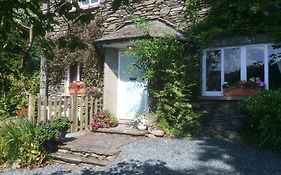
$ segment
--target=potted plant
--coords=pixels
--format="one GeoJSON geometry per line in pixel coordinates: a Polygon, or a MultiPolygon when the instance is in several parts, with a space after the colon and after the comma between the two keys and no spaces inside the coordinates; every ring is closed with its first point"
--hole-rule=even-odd
{"type": "Polygon", "coordinates": [[[72,94],[85,94],[86,91],[85,86],[83,81],[74,81],[70,83],[69,89],[69,93],[72,94]]]}
{"type": "Polygon", "coordinates": [[[71,127],[71,123],[67,117],[58,117],[56,118],[51,121],[51,125],[54,130],[58,130],[60,133],[60,139],[61,141],[64,140],[66,134],[68,129],[71,127]]]}
{"type": "Polygon", "coordinates": [[[224,91],[224,95],[227,96],[250,96],[258,94],[261,90],[265,88],[265,83],[261,80],[258,79],[257,81],[248,81],[242,80],[235,84],[237,85],[230,86],[226,81],[222,86],[222,87],[224,91]]]}

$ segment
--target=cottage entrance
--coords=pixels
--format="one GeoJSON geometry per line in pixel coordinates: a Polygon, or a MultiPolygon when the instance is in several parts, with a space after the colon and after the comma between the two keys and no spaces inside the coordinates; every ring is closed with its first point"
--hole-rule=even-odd
{"type": "Polygon", "coordinates": [[[119,119],[125,119],[130,120],[135,119],[137,115],[145,113],[147,108],[147,98],[146,81],[141,78],[140,77],[140,71],[138,70],[132,69],[133,62],[134,64],[136,60],[137,59],[132,56],[127,55],[125,52],[121,51],[119,52],[118,67],[118,96],[117,111],[117,115],[119,119]]]}

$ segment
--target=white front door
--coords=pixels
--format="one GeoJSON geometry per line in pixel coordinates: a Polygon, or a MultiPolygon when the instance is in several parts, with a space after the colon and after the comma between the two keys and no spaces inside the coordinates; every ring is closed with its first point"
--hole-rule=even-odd
{"type": "Polygon", "coordinates": [[[140,71],[138,70],[132,70],[131,65],[136,62],[136,58],[133,57],[128,55],[124,52],[120,51],[119,54],[119,66],[118,73],[119,77],[118,82],[118,104],[117,117],[120,119],[135,119],[136,117],[137,116],[142,114],[146,112],[147,106],[147,98],[146,81],[143,80],[140,76],[140,71]]]}

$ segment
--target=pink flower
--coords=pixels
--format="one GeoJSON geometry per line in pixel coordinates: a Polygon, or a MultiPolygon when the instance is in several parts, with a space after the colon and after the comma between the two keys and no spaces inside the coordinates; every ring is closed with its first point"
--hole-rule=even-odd
{"type": "Polygon", "coordinates": [[[105,125],[106,128],[109,128],[109,124],[107,122],[105,125]]]}

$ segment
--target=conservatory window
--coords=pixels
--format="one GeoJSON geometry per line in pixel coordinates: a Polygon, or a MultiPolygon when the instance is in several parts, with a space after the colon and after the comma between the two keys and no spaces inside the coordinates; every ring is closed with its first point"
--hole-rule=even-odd
{"type": "Polygon", "coordinates": [[[268,65],[269,83],[269,89],[275,90],[281,88],[281,50],[280,46],[279,48],[275,46],[269,46],[268,49],[269,54],[268,61],[268,65]]]}
{"type": "Polygon", "coordinates": [[[240,80],[253,81],[262,80],[265,84],[265,89],[276,89],[281,87],[281,48],[277,49],[268,44],[258,44],[260,45],[243,46],[227,47],[223,48],[207,49],[203,52],[202,69],[203,70],[202,77],[202,96],[223,96],[223,90],[222,85],[225,81],[228,84],[233,85],[237,84],[240,80]]]}
{"type": "Polygon", "coordinates": [[[79,4],[81,8],[86,8],[96,6],[100,3],[100,0],[79,0],[79,4]]]}

